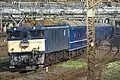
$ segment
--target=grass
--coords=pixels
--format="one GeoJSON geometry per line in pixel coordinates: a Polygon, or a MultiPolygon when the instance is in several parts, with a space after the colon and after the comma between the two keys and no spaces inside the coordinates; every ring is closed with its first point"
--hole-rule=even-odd
{"type": "Polygon", "coordinates": [[[7,57],[2,57],[4,58],[0,58],[0,62],[4,62],[9,61],[9,58],[7,57]]]}
{"type": "Polygon", "coordinates": [[[82,68],[87,67],[87,63],[82,61],[69,61],[71,60],[68,61],[61,64],[58,64],[58,66],[69,68],[82,68]]]}
{"type": "Polygon", "coordinates": [[[111,63],[106,64],[106,67],[103,69],[102,80],[120,80],[120,61],[116,61],[111,63]]]}
{"type": "MultiPolygon", "coordinates": [[[[102,75],[102,79],[100,80],[120,80],[120,61],[116,61],[114,62],[113,62],[106,64],[103,70],[102,75]]],[[[58,64],[58,66],[59,66],[67,68],[86,68],[87,67],[87,63],[82,61],[72,61],[70,60],[61,64],[58,64]]]]}

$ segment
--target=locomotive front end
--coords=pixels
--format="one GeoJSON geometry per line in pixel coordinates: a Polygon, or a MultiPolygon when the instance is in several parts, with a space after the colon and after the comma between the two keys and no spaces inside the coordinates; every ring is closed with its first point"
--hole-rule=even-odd
{"type": "Polygon", "coordinates": [[[7,29],[8,39],[8,53],[10,61],[10,68],[16,68],[29,66],[34,65],[43,64],[44,62],[44,54],[43,54],[45,50],[45,46],[44,31],[39,28],[40,29],[36,29],[35,27],[23,27],[19,28],[12,28],[8,30],[7,29]]]}

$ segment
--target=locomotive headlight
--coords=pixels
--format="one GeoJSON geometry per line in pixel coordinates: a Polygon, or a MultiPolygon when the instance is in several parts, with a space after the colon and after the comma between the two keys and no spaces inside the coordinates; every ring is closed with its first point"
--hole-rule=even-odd
{"type": "Polygon", "coordinates": [[[32,28],[35,29],[35,27],[32,28]]]}
{"type": "Polygon", "coordinates": [[[16,28],[13,29],[16,30],[16,28]]]}

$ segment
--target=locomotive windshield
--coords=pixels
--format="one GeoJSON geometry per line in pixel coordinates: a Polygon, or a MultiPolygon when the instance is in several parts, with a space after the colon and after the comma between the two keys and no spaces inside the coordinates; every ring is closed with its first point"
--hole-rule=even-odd
{"type": "Polygon", "coordinates": [[[37,30],[33,31],[7,31],[8,37],[10,39],[18,39],[31,38],[42,38],[44,34],[43,31],[44,30],[37,30]]]}
{"type": "Polygon", "coordinates": [[[13,31],[8,31],[7,34],[8,34],[8,38],[21,38],[20,31],[11,32],[13,31]]]}
{"type": "Polygon", "coordinates": [[[30,31],[31,37],[33,38],[37,38],[35,37],[39,38],[37,37],[43,37],[44,33],[43,34],[43,30],[39,30],[35,31],[30,31]]]}
{"type": "Polygon", "coordinates": [[[43,30],[38,30],[36,36],[38,37],[40,37],[38,36],[43,37],[43,33],[44,35],[43,30]]]}
{"type": "Polygon", "coordinates": [[[23,32],[23,36],[21,37],[26,38],[27,38],[27,32],[23,32]]]}
{"type": "Polygon", "coordinates": [[[36,33],[36,31],[30,31],[31,37],[35,37],[36,33]]]}

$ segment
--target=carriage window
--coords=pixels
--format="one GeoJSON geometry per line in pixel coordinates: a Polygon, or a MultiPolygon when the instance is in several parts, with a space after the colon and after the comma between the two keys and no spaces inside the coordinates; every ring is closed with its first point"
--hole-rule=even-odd
{"type": "Polygon", "coordinates": [[[38,30],[36,36],[37,37],[43,37],[44,33],[43,30],[38,30]]]}

